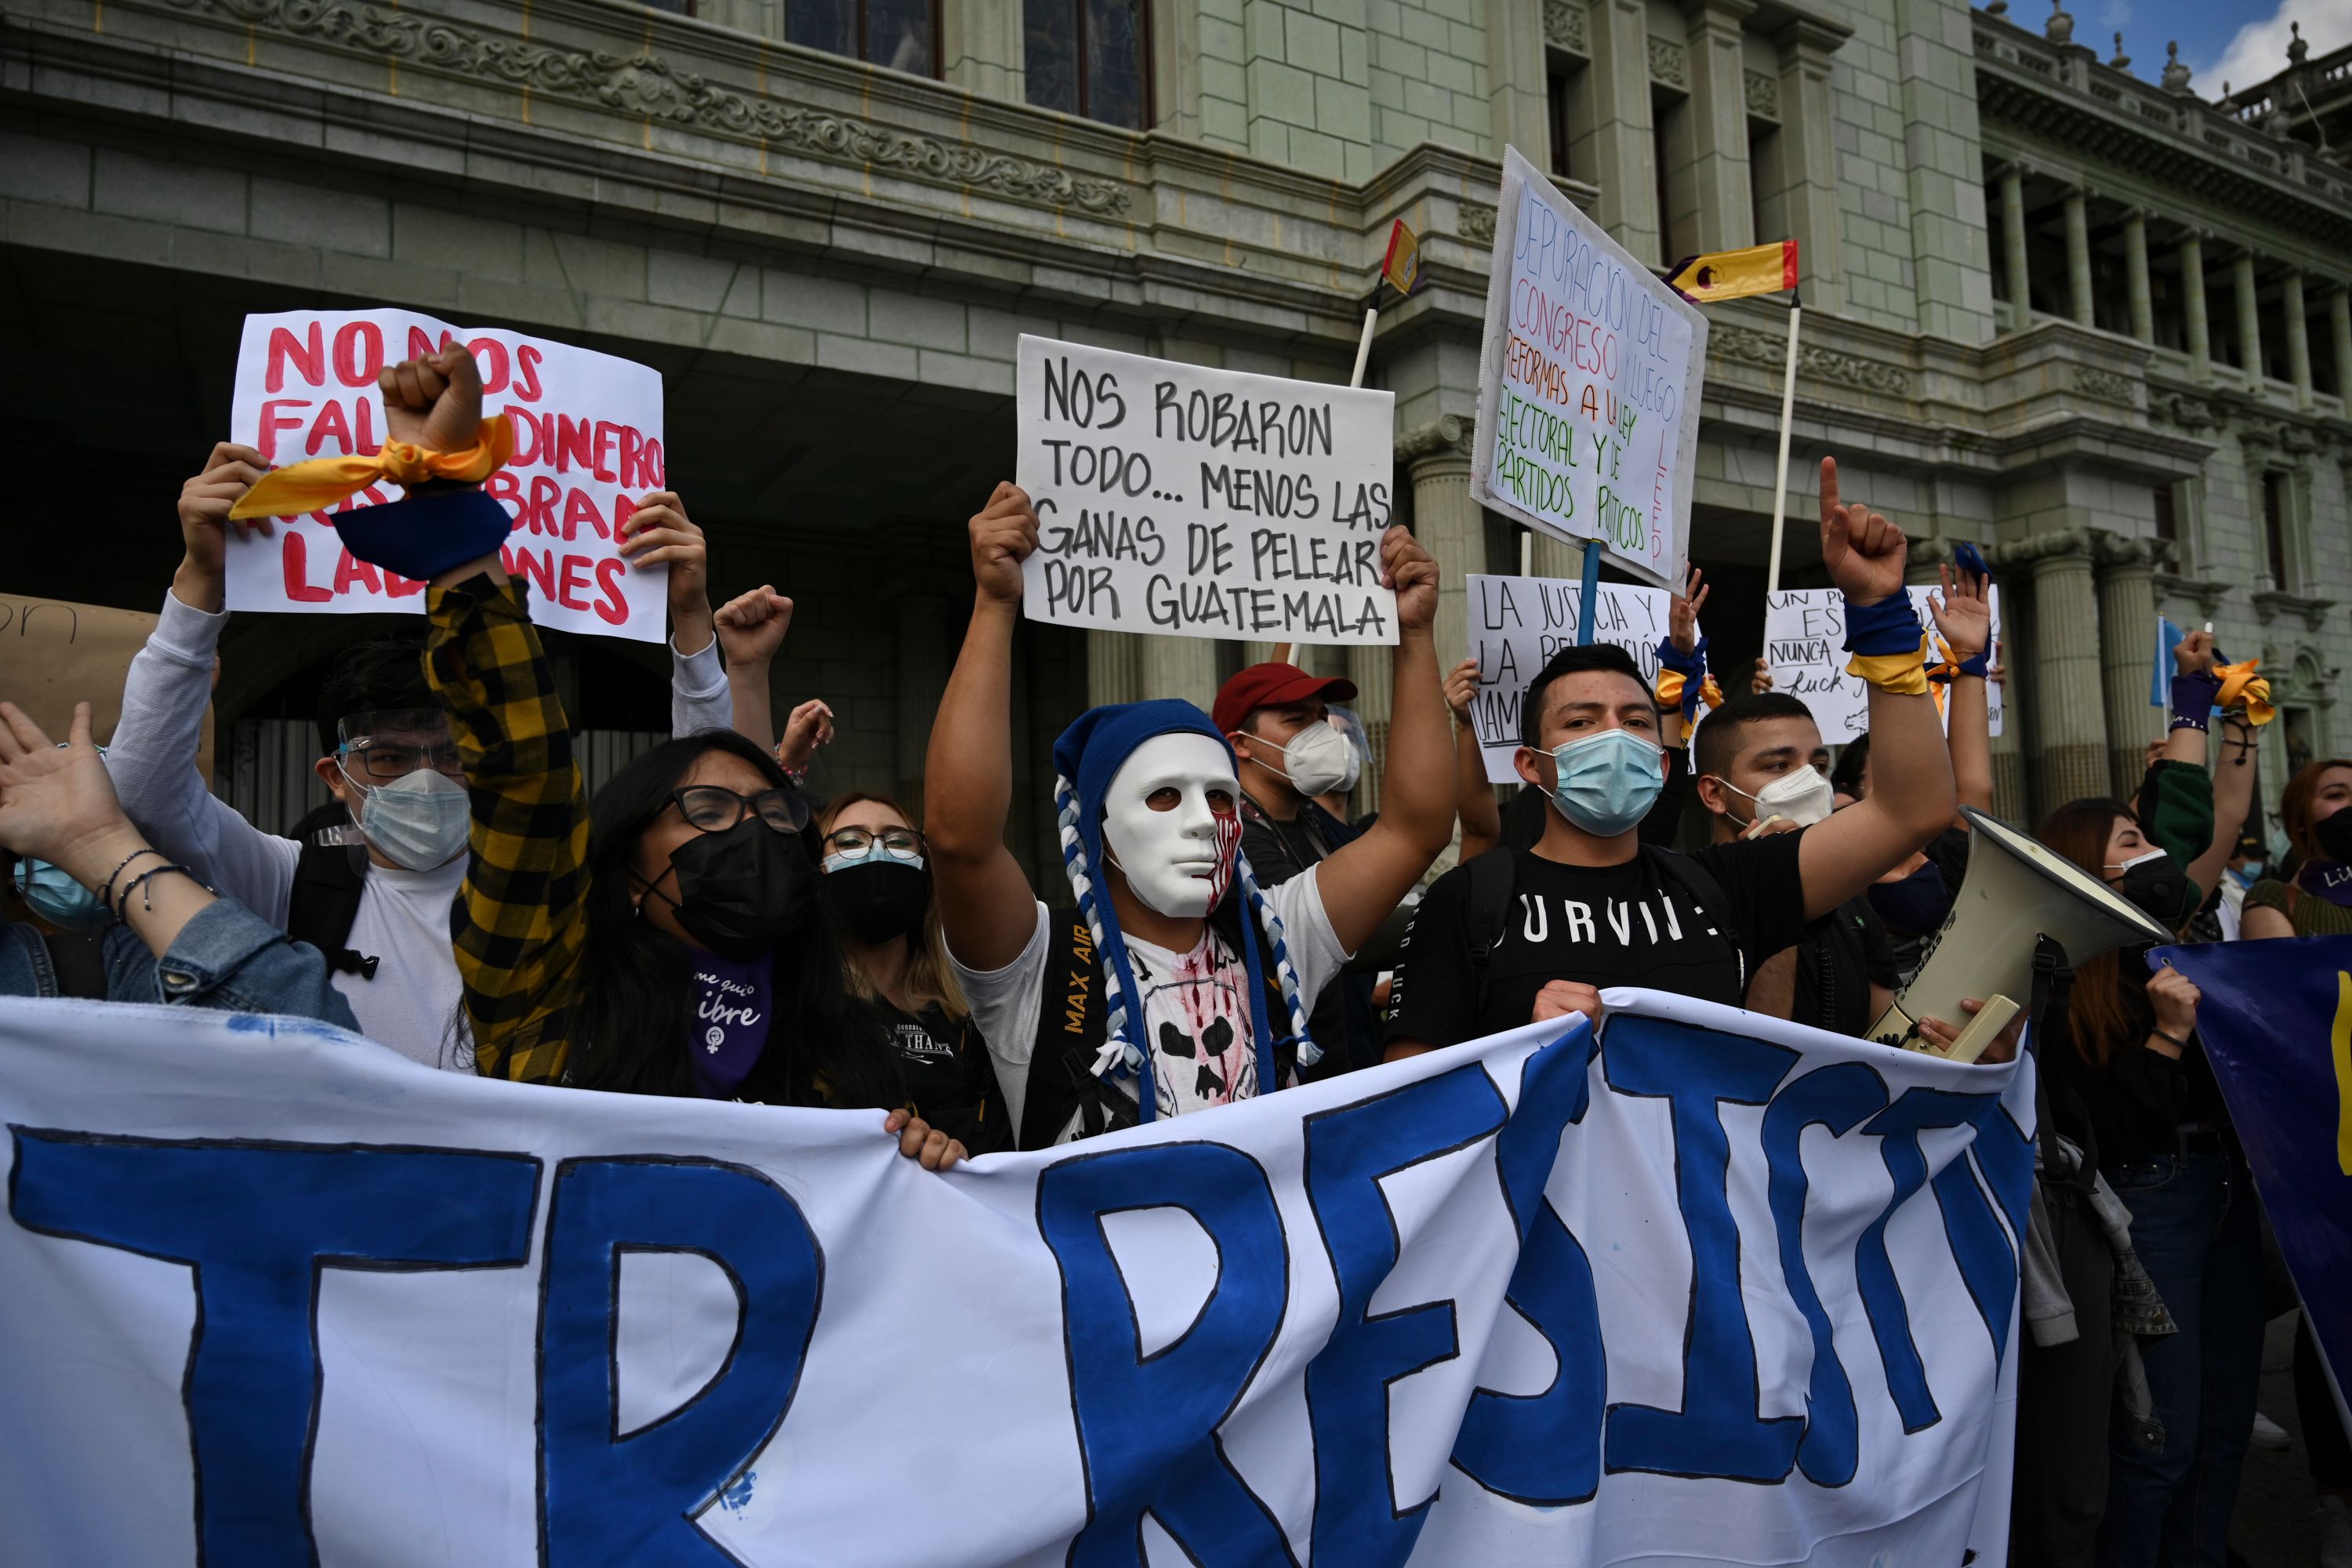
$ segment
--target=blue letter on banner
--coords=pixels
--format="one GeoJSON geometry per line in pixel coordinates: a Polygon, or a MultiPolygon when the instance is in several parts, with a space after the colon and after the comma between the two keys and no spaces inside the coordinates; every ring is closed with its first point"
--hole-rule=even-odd
{"type": "Polygon", "coordinates": [[[1369,1315],[1371,1299],[1398,1261],[1398,1233],[1379,1181],[1384,1176],[1475,1142],[1504,1124],[1505,1104],[1482,1066],[1471,1065],[1307,1120],[1305,1182],[1340,1289],[1340,1310],[1332,1336],[1306,1369],[1307,1396],[1316,1450],[1317,1498],[1312,1533],[1312,1560],[1363,1566],[1405,1562],[1433,1497],[1401,1506],[1394,1498],[1389,1453],[1388,1384],[1458,1353],[1458,1331],[1452,1301],[1424,1303],[1375,1317],[1369,1315]]]}
{"type": "Polygon", "coordinates": [[[307,1568],[317,1560],[307,1515],[307,1468],[319,1392],[312,1317],[320,1269],[332,1266],[387,1271],[517,1266],[526,1261],[541,1162],[530,1156],[414,1149],[215,1141],[167,1142],[16,1129],[10,1212],[23,1227],[193,1267],[198,1322],[184,1388],[194,1450],[199,1554],[206,1563],[249,1568],[307,1568]]]}
{"type": "Polygon", "coordinates": [[[540,1342],[542,1540],[548,1568],[656,1563],[726,1564],[733,1562],[692,1521],[736,1479],[782,1424],[794,1393],[819,1308],[823,1279],[822,1253],[799,1208],[781,1187],[750,1166],[674,1157],[572,1159],[559,1166],[551,1203],[540,1342]],[[719,1373],[678,1410],[625,1436],[618,1436],[613,1351],[621,1258],[632,1252],[693,1252],[719,1265],[735,1289],[741,1315],[733,1349],[719,1373]]]}
{"type": "Polygon", "coordinates": [[[1740,1288],[1738,1233],[1727,1198],[1728,1144],[1717,1103],[1763,1104],[1798,1056],[1793,1050],[1736,1036],[1630,1016],[1613,1021],[1603,1055],[1607,1080],[1617,1092],[1668,1099],[1675,1141],[1677,1201],[1690,1240],[1694,1278],[1684,1368],[1684,1408],[1678,1412],[1635,1405],[1612,1405],[1607,1414],[1606,1449],[1608,1468],[1777,1483],[1790,1472],[1804,1428],[1801,1417],[1759,1418],[1757,1355],[1740,1288]]]}
{"type": "Polygon", "coordinates": [[[1288,1563],[1296,1561],[1277,1522],[1226,1461],[1216,1436],[1273,1345],[1287,1302],[1287,1252],[1281,1221],[1265,1173],[1250,1155],[1226,1145],[1183,1142],[1076,1156],[1045,1168],[1038,1181],[1038,1221],[1061,1270],[1074,1413],[1087,1488],[1088,1521],[1070,1550],[1071,1568],[1141,1563],[1141,1519],[1150,1512],[1200,1564],[1288,1563]],[[1151,1207],[1181,1207],[1206,1230],[1217,1248],[1219,1278],[1194,1321],[1176,1342],[1144,1357],[1126,1285],[1099,1223],[1104,1215],[1151,1207]]]}
{"type": "Polygon", "coordinates": [[[1518,1102],[1496,1142],[1497,1171],[1522,1237],[1522,1248],[1506,1298],[1543,1336],[1559,1360],[1553,1384],[1535,1395],[1510,1395],[1482,1388],[1473,1394],[1457,1437],[1452,1461],[1483,1487],[1520,1502],[1553,1507],[1583,1500],[1597,1491],[1601,1470],[1600,1439],[1604,1410],[1606,1371],[1592,1273],[1585,1251],[1544,1194],[1566,1126],[1581,1121],[1589,1103],[1589,1065],[1596,1046],[1590,1032],[1557,1041],[1527,1058],[1518,1102]]]}

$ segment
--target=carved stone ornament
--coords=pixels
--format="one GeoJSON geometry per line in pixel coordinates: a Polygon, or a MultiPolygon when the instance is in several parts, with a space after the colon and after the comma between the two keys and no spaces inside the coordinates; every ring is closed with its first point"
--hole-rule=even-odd
{"type": "Polygon", "coordinates": [[[1776,77],[1761,71],[1748,70],[1744,75],[1745,105],[1750,112],[1763,118],[1776,120],[1780,118],[1780,82],[1776,77]]]}
{"type": "Polygon", "coordinates": [[[646,49],[631,56],[565,50],[482,34],[447,21],[344,0],[171,0],[176,7],[219,12],[247,25],[389,56],[477,79],[518,86],[614,110],[748,138],[824,158],[902,173],[917,179],[1106,216],[1123,214],[1132,201],[1129,188],[1116,182],[1079,177],[1055,166],[886,127],[826,110],[782,105],[721,88],[646,49]]]}
{"type": "Polygon", "coordinates": [[[1446,414],[1436,420],[1404,431],[1396,436],[1394,448],[1396,461],[1410,464],[1426,458],[1444,457],[1468,458],[1475,420],[1471,416],[1446,414]]]}
{"type": "Polygon", "coordinates": [[[2269,626],[2281,620],[2299,616],[2312,633],[2319,632],[2336,601],[2304,595],[2279,590],[2266,590],[2252,594],[2251,597],[2263,624],[2269,626]]]}
{"type": "Polygon", "coordinates": [[[2073,388],[2084,396],[2126,406],[2134,405],[2133,384],[2129,379],[2119,374],[2092,366],[2078,364],[2073,370],[2073,388]]]}
{"type": "Polygon", "coordinates": [[[1649,76],[1655,80],[1678,89],[1686,86],[1685,53],[1683,46],[1666,38],[1652,36],[1647,38],[1647,58],[1649,76]]]}
{"type": "Polygon", "coordinates": [[[1471,242],[1491,246],[1496,237],[1497,208],[1485,204],[1465,202],[1459,206],[1458,231],[1463,238],[1471,242]]]}
{"type": "Polygon", "coordinates": [[[2211,404],[2198,398],[2176,394],[2163,400],[2158,411],[2172,424],[2184,430],[2194,431],[2212,427],[2220,422],[2217,414],[2211,404]]]}
{"type": "MultiPolygon", "coordinates": [[[[1903,397],[1911,395],[1911,378],[1906,369],[1857,355],[1800,342],[1799,367],[1801,375],[1873,393],[1903,397]]],[[[1709,332],[1709,352],[1731,361],[1779,371],[1785,365],[1786,342],[1782,337],[1737,325],[1717,325],[1709,332]]]]}
{"type": "Polygon", "coordinates": [[[1543,22],[1546,42],[1550,46],[1581,55],[1589,54],[1587,8],[1576,0],[1544,0],[1543,22]]]}
{"type": "Polygon", "coordinates": [[[2074,561],[2087,568],[2091,561],[2093,545],[2090,530],[2075,527],[2044,532],[1999,544],[1989,552],[1988,559],[1994,566],[2030,565],[2045,561],[2074,561]]]}

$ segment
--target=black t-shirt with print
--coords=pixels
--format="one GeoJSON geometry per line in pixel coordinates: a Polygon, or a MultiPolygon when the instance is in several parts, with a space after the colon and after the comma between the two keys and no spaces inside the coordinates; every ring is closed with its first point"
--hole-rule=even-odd
{"type": "Polygon", "coordinates": [[[1543,985],[1558,978],[1596,986],[1642,986],[1737,1006],[1758,963],[1800,939],[1806,922],[1797,853],[1801,833],[1703,847],[1687,858],[1721,889],[1726,909],[1706,909],[1684,880],[1662,875],[1654,847],[1615,868],[1581,868],[1553,862],[1527,850],[1499,849],[1516,861],[1513,900],[1487,960],[1484,1005],[1470,948],[1469,868],[1458,868],[1433,883],[1416,911],[1396,972],[1388,1040],[1448,1045],[1526,1025],[1543,985]]]}
{"type": "Polygon", "coordinates": [[[878,1005],[898,1058],[900,1076],[916,1113],[935,1128],[963,1142],[969,1153],[977,1154],[1013,1148],[1013,1141],[985,1043],[971,1021],[954,1022],[935,1004],[912,1016],[884,1001],[878,1005]]]}

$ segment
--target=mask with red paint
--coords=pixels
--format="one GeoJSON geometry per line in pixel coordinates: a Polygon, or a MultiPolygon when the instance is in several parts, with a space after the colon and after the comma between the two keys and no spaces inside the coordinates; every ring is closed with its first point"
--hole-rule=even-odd
{"type": "Polygon", "coordinates": [[[1170,918],[1201,918],[1215,907],[1231,883],[1241,834],[1236,776],[1230,754],[1218,741],[1200,733],[1178,732],[1158,735],[1138,746],[1120,766],[1105,795],[1102,829],[1107,858],[1125,874],[1130,891],[1149,909],[1170,918]]]}

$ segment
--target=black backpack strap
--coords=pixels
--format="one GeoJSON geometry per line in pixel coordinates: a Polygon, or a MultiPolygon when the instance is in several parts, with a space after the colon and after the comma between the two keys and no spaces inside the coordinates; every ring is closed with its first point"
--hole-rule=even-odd
{"type": "Polygon", "coordinates": [[[1472,858],[1463,868],[1468,879],[1466,930],[1473,973],[1473,993],[1468,1016],[1482,1016],[1488,992],[1488,963],[1491,952],[1507,929],[1517,879],[1517,849],[1499,847],[1472,858]]]}
{"type": "Polygon", "coordinates": [[[287,928],[289,935],[320,951],[331,971],[359,974],[373,981],[379,963],[377,956],[359,954],[346,946],[363,889],[366,863],[364,851],[349,847],[304,842],[300,849],[290,895],[287,928]]]}
{"type": "Polygon", "coordinates": [[[59,931],[42,938],[50,958],[58,997],[104,1001],[110,997],[105,956],[106,927],[59,931]]]}
{"type": "Polygon", "coordinates": [[[1729,919],[1729,902],[1720,884],[1698,859],[1644,842],[1638,852],[1649,862],[1652,875],[1663,885],[1680,891],[1691,908],[1710,916],[1721,939],[1731,948],[1738,966],[1742,996],[1752,976],[1748,972],[1747,952],[1740,933],[1729,919]]]}
{"type": "Polygon", "coordinates": [[[1076,1112],[1083,1138],[1136,1124],[1140,1120],[1135,1103],[1093,1073],[1092,1067],[1108,1029],[1103,966],[1089,930],[1078,913],[1064,910],[1050,914],[1044,988],[1018,1138],[1023,1151],[1049,1147],[1076,1112]]]}
{"type": "MultiPolygon", "coordinates": [[[[2037,939],[2029,1001],[2029,1045],[2035,1059],[2037,1138],[2047,1142],[2060,1136],[2053,1100],[2053,1073],[2073,1049],[2070,1007],[2074,974],[2062,947],[2046,934],[2037,939]]],[[[2097,1183],[2098,1153],[2087,1117],[2077,1119],[2082,1146],[2081,1162],[2069,1177],[2053,1184],[2087,1196],[2097,1183]]],[[[2059,1168],[2054,1161],[2045,1157],[2041,1164],[2046,1180],[2059,1168]]],[[[2071,1085],[2061,1085],[2072,1095],[2071,1085]]]]}

